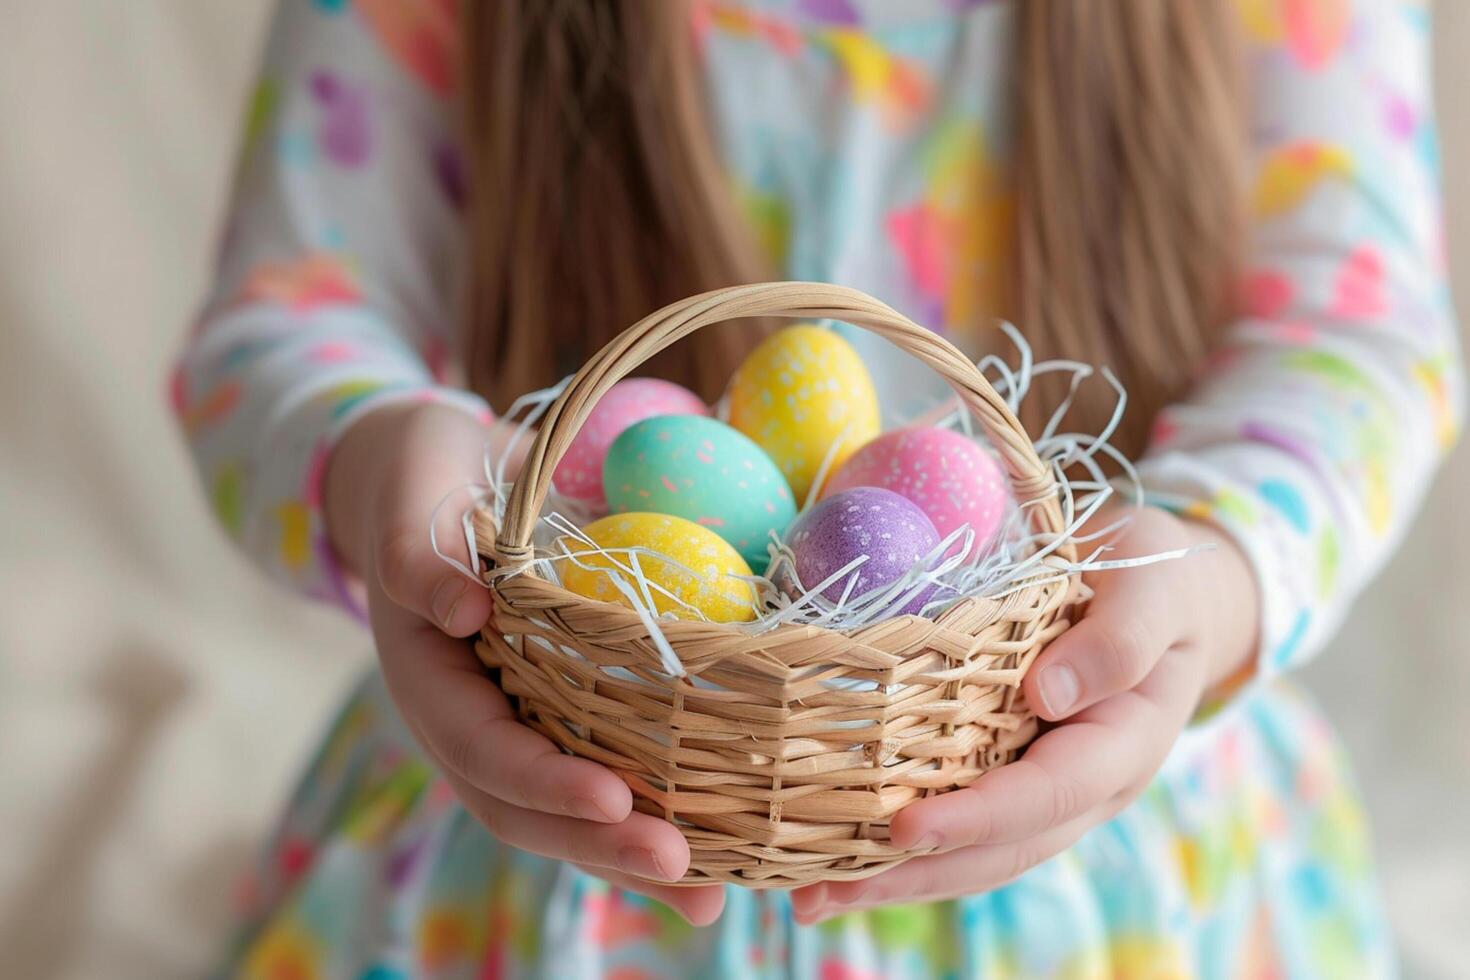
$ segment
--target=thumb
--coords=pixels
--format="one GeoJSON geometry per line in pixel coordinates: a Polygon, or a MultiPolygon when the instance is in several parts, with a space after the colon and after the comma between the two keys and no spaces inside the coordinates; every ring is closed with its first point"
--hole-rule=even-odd
{"type": "Polygon", "coordinates": [[[448,563],[435,550],[471,569],[478,565],[464,533],[462,518],[473,497],[464,489],[484,480],[479,468],[487,436],[487,430],[459,412],[449,410],[407,433],[401,467],[380,487],[370,558],[373,571],[388,598],[455,637],[469,636],[485,625],[493,609],[488,589],[448,563]]]}
{"type": "MultiPolygon", "coordinates": [[[[465,637],[477,632],[489,619],[493,607],[488,589],[449,564],[435,552],[429,535],[430,515],[439,500],[435,500],[424,507],[409,507],[384,528],[373,551],[374,571],[386,595],[397,604],[431,622],[450,636],[465,637]]],[[[475,567],[462,533],[457,513],[448,513],[448,520],[443,513],[435,520],[436,538],[441,552],[471,568],[475,567]]]]}

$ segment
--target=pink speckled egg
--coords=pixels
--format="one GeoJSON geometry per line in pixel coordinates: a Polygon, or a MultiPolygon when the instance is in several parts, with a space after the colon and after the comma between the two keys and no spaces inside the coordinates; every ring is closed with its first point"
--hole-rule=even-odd
{"type": "MultiPolygon", "coordinates": [[[[914,503],[889,490],[873,487],[856,487],[825,497],[801,516],[793,527],[788,542],[794,556],[797,576],[804,588],[814,588],[862,554],[869,560],[821,591],[823,596],[834,602],[841,601],[854,574],[858,578],[848,594],[853,597],[895,583],[939,544],[940,538],[929,518],[914,503]]],[[[896,615],[917,614],[934,593],[932,585],[905,605],[896,615]]]]}
{"type": "Polygon", "coordinates": [[[1004,519],[1009,493],[1004,474],[994,457],[968,436],[954,430],[937,427],[912,427],[886,432],[859,449],[828,482],[825,492],[829,495],[862,485],[888,489],[915,503],[931,521],[941,538],[967,523],[975,533],[974,550],[982,553],[989,548],[1004,519]]]}
{"type": "Polygon", "coordinates": [[[606,506],[603,488],[603,465],[609,447],[622,432],[634,424],[648,418],[670,415],[708,415],[709,408],[696,394],[675,383],[651,378],[631,378],[616,383],[593,407],[586,423],[574,438],[553,474],[553,483],[559,494],[600,507],[606,506]]]}

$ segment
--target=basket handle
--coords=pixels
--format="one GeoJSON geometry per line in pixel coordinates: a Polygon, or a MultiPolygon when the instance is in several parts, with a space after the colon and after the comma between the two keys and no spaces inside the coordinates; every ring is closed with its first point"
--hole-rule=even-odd
{"type": "Polygon", "coordinates": [[[649,315],[620,334],[584,364],[547,411],[510,494],[495,546],[499,563],[514,567],[531,560],[533,529],[551,485],[554,470],[600,397],[648,358],[705,326],[733,319],[779,317],[803,320],[832,319],[856,325],[882,336],[934,369],[950,386],[980,425],[1003,461],[1016,500],[1038,502],[1027,511],[1035,533],[1058,536],[1065,530],[1051,469],[1043,464],[1017,418],[979,369],[949,342],[861,291],[839,285],[811,282],[771,282],[729,287],[686,298],[649,315]]]}

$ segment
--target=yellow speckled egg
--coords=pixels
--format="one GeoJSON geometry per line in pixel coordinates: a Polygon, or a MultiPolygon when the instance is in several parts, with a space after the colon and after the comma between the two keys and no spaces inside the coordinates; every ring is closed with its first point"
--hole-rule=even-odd
{"type": "Polygon", "coordinates": [[[834,452],[828,472],[835,472],[850,455],[880,432],[879,405],[872,381],[856,350],[836,332],[812,325],[802,324],[779,330],[756,347],[738,369],[729,387],[729,422],[767,451],[788,481],[798,506],[803,504],[825,457],[834,452]]]}
{"type": "MultiPolygon", "coordinates": [[[[607,516],[582,527],[582,532],[604,550],[640,547],[657,554],[639,553],[636,557],[644,576],[715,622],[749,621],[756,617],[757,594],[752,584],[734,576],[751,576],[751,569],[738,551],[712,531],[687,519],[665,514],[634,512],[607,516]]],[[[588,568],[582,568],[568,559],[558,563],[564,588],[593,599],[631,605],[612,580],[614,575],[637,587],[633,577],[600,554],[579,554],[591,550],[582,542],[566,537],[562,541],[588,568]]],[[[656,610],[684,619],[698,619],[697,615],[669,597],[651,589],[656,610]]],[[[616,562],[629,566],[633,556],[618,552],[616,562]]]]}

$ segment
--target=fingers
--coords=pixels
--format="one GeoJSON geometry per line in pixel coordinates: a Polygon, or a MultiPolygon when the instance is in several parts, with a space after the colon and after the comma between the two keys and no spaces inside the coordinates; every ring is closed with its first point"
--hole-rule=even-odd
{"type": "Polygon", "coordinates": [[[1204,670],[1200,657],[1176,652],[1166,656],[1136,689],[1111,698],[1035,741],[1022,760],[987,774],[969,788],[915,803],[895,816],[889,832],[898,847],[936,846],[947,851],[915,858],[868,881],[816,884],[793,892],[791,901],[798,920],[807,925],[833,915],[894,902],[941,900],[995,889],[1075,843],[1088,829],[1118,814],[1150,780],[1192,711],[1202,686],[1204,670]]]}
{"type": "Polygon", "coordinates": [[[902,848],[949,848],[1025,841],[1143,787],[1155,772],[1195,706],[1203,683],[1199,658],[1177,652],[1166,656],[1138,687],[1108,700],[1038,738],[1018,761],[985,774],[970,787],[914,803],[894,816],[889,832],[895,845],[902,848]]]}
{"type": "Polygon", "coordinates": [[[1150,673],[1161,656],[1186,633],[1175,620],[1178,608],[1177,585],[1165,564],[1132,569],[1103,576],[1083,618],[1044,649],[1022,684],[1027,700],[1042,718],[1055,721],[1072,715],[1137,685],[1150,673]]]}
{"type": "Polygon", "coordinates": [[[677,828],[665,820],[635,812],[619,823],[598,823],[523,809],[481,792],[449,773],[446,778],[464,806],[498,839],[514,847],[549,858],[621,872],[626,875],[658,881],[677,881],[687,870],[691,858],[687,843],[677,828]]]}
{"type": "Polygon", "coordinates": [[[446,493],[467,480],[454,483],[418,475],[405,478],[405,483],[390,493],[383,506],[383,514],[372,548],[373,573],[388,598],[438,627],[449,636],[467,637],[481,630],[493,612],[490,591],[444,561],[435,551],[429,533],[431,515],[439,550],[468,567],[475,567],[460,521],[460,513],[469,500],[467,495],[458,507],[452,503],[439,507],[446,493]]]}
{"type": "Polygon", "coordinates": [[[631,811],[632,795],[626,784],[609,770],[592,761],[564,755],[546,738],[519,722],[502,692],[486,676],[465,644],[444,635],[410,612],[383,600],[368,603],[387,687],[425,749],[452,776],[502,802],[525,809],[607,823],[625,820],[631,811]]]}
{"type": "Polygon", "coordinates": [[[1023,758],[985,774],[970,787],[917,802],[894,816],[890,831],[895,846],[907,849],[949,849],[981,843],[1004,843],[1022,840],[1061,822],[1073,819],[1111,795],[1123,782],[1131,761],[1122,756],[1125,737],[1100,725],[1074,724],[1054,730],[1036,741],[1023,758]]]}
{"type": "MultiPolygon", "coordinates": [[[[624,781],[595,762],[561,754],[552,742],[517,721],[505,696],[483,673],[465,645],[388,600],[377,586],[369,606],[386,684],[418,740],[437,763],[463,805],[499,839],[522,850],[599,869],[597,873],[617,882],[639,880],[676,881],[686,873],[691,858],[686,839],[672,823],[632,811],[632,795],[624,781]]],[[[693,889],[688,896],[669,896],[645,882],[638,890],[667,902],[696,925],[714,920],[724,905],[722,890],[693,889]]]]}
{"type": "Polygon", "coordinates": [[[481,463],[489,433],[465,414],[449,409],[416,411],[401,438],[404,445],[404,463],[377,491],[369,561],[387,596],[454,636],[467,636],[479,630],[489,618],[492,606],[488,590],[448,564],[436,554],[429,535],[431,519],[440,551],[470,568],[474,566],[460,517],[470,500],[469,494],[444,502],[457,489],[484,482],[481,463]]]}
{"type": "Polygon", "coordinates": [[[1098,808],[1022,842],[973,846],[941,854],[915,858],[872,878],[854,882],[828,882],[801,888],[792,892],[793,913],[800,924],[810,925],[836,915],[887,904],[920,901],[937,901],[990,891],[1001,886],[1074,844],[1087,830],[1116,814],[1116,808],[1098,808]]]}
{"type": "MultiPolygon", "coordinates": [[[[491,606],[485,591],[436,557],[428,538],[431,517],[445,496],[462,487],[483,482],[481,462],[491,431],[479,420],[455,408],[425,403],[397,403],[374,408],[355,420],[343,434],[327,460],[322,486],[324,514],[332,546],[345,567],[364,579],[383,578],[388,596],[455,635],[467,635],[487,621],[491,606]]],[[[435,526],[443,548],[464,564],[473,565],[454,511],[461,511],[469,497],[445,506],[435,526]]]]}
{"type": "Polygon", "coordinates": [[[722,913],[725,902],[724,888],[719,885],[688,887],[673,887],[660,885],[604,868],[586,865],[578,865],[581,870],[603,879],[618,888],[646,896],[671,908],[692,925],[701,927],[713,924],[722,913]]]}

